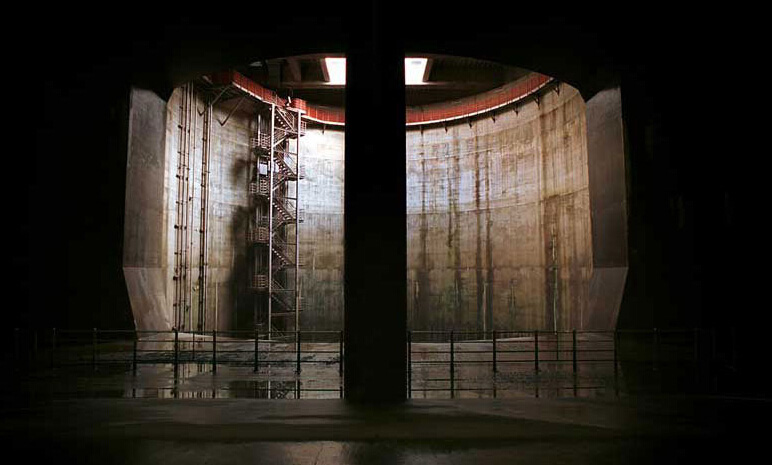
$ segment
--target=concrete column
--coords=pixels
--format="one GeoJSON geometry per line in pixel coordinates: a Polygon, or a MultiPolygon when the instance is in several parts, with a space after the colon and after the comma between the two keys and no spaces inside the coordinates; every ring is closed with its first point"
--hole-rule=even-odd
{"type": "Polygon", "coordinates": [[[589,308],[582,324],[582,329],[615,329],[626,281],[628,267],[627,252],[627,221],[625,136],[621,92],[619,86],[600,91],[587,101],[586,111],[587,117],[589,191],[590,200],[593,255],[593,266],[589,292],[589,308]]]}
{"type": "Polygon", "coordinates": [[[344,299],[345,303],[345,395],[347,399],[360,402],[400,401],[406,398],[406,209],[404,58],[401,34],[401,10],[390,11],[385,3],[374,1],[351,7],[347,25],[350,29],[347,62],[344,213],[345,277],[344,299]]]}

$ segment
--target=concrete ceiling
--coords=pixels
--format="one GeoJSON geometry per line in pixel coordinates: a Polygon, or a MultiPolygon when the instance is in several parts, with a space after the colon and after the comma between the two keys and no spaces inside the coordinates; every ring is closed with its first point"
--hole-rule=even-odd
{"type": "MultiPolygon", "coordinates": [[[[415,53],[410,55],[429,58],[424,78],[426,84],[406,86],[406,105],[413,106],[453,100],[484,92],[520,78],[528,74],[529,70],[477,59],[434,54],[415,53]]],[[[324,57],[340,55],[317,53],[283,58],[259,59],[235,69],[258,83],[276,91],[282,96],[290,95],[304,99],[315,104],[344,107],[345,86],[329,84],[329,79],[324,62],[324,57]]]]}

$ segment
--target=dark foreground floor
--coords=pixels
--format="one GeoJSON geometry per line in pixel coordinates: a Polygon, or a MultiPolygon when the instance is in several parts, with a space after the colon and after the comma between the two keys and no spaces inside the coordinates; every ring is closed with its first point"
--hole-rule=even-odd
{"type": "Polygon", "coordinates": [[[727,463],[767,461],[757,453],[769,447],[771,401],[718,398],[671,398],[615,400],[552,399],[421,400],[390,407],[357,407],[338,400],[310,400],[298,401],[190,399],[180,400],[146,399],[119,399],[65,400],[23,405],[3,403],[0,430],[4,456],[20,463],[181,464],[215,463],[300,464],[399,464],[670,463],[727,463]]]}

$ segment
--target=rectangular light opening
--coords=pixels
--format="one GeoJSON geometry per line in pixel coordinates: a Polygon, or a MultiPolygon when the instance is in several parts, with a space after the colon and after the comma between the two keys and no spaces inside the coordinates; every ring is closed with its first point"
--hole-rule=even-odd
{"type": "Polygon", "coordinates": [[[428,59],[426,58],[409,57],[405,59],[405,85],[421,85],[424,81],[424,73],[427,65],[428,59]]]}
{"type": "MultiPolygon", "coordinates": [[[[405,85],[420,85],[424,83],[424,76],[428,61],[428,58],[412,57],[407,57],[405,60],[405,85]]],[[[328,84],[333,85],[345,85],[346,81],[346,58],[332,57],[325,57],[324,62],[327,69],[328,79],[328,84]]]]}
{"type": "Polygon", "coordinates": [[[346,58],[328,57],[324,58],[329,78],[328,83],[331,85],[345,85],[346,81],[346,58]]]}

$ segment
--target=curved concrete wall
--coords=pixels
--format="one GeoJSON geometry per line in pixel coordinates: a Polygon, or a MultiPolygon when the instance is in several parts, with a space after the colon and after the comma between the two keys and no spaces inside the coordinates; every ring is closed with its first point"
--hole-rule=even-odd
{"type": "Polygon", "coordinates": [[[521,105],[517,113],[511,108],[496,115],[491,114],[472,121],[407,131],[408,216],[408,309],[411,328],[417,330],[456,328],[460,330],[525,329],[552,329],[555,313],[558,329],[581,328],[587,305],[592,259],[588,181],[585,104],[578,91],[562,84],[559,93],[552,91],[544,94],[539,105],[534,101],[521,105]]]}
{"type": "MultiPolygon", "coordinates": [[[[247,233],[250,203],[248,194],[250,153],[249,138],[256,123],[253,113],[244,107],[231,115],[226,124],[221,126],[217,121],[225,121],[230,109],[217,106],[213,110],[212,135],[209,169],[209,186],[207,252],[208,256],[206,317],[204,327],[208,330],[215,328],[223,330],[234,329],[252,320],[254,301],[248,286],[251,279],[247,243],[247,233]]],[[[174,298],[174,265],[177,188],[176,178],[178,157],[181,88],[174,90],[167,104],[166,145],[166,187],[165,192],[166,220],[168,303],[170,315],[174,298]]],[[[193,144],[190,151],[190,194],[192,205],[188,222],[190,277],[189,301],[193,324],[185,324],[186,328],[195,328],[199,294],[198,290],[200,241],[199,235],[201,204],[201,172],[203,117],[196,111],[191,128],[193,135],[193,144]]],[[[196,109],[203,112],[205,105],[199,96],[196,100],[196,109]]]]}
{"type": "MultiPolygon", "coordinates": [[[[126,216],[124,239],[124,272],[137,328],[143,330],[168,330],[173,326],[175,232],[177,192],[177,174],[181,89],[177,88],[166,102],[151,92],[133,89],[129,131],[130,139],[127,173],[126,216]]],[[[255,108],[243,104],[223,126],[213,121],[209,174],[209,210],[207,292],[205,328],[223,330],[248,329],[252,326],[255,295],[249,288],[252,262],[247,236],[250,204],[249,191],[251,153],[250,140],[256,125],[255,108]]],[[[301,225],[301,255],[306,265],[302,270],[302,291],[308,310],[302,314],[301,328],[308,330],[336,330],[342,327],[343,287],[343,131],[310,127],[302,140],[301,156],[308,175],[300,184],[307,219],[301,225]]],[[[190,157],[191,208],[188,224],[190,290],[189,299],[193,325],[185,324],[186,328],[195,327],[198,304],[199,253],[201,248],[199,233],[201,205],[201,168],[203,124],[202,116],[196,113],[191,129],[194,134],[190,157]]],[[[212,113],[216,120],[225,121],[231,109],[217,106],[212,113]]],[[[198,98],[198,109],[203,110],[204,102],[198,98]]]]}
{"type": "MultiPolygon", "coordinates": [[[[482,115],[476,119],[407,129],[408,307],[410,329],[476,330],[515,329],[613,329],[626,273],[625,225],[623,136],[618,92],[607,92],[585,104],[578,91],[562,83],[558,90],[543,91],[539,104],[532,100],[482,115]]],[[[165,102],[149,92],[134,90],[132,96],[127,187],[124,268],[137,327],[141,329],[170,328],[172,318],[177,154],[180,88],[165,102]]],[[[250,204],[248,193],[250,153],[249,141],[256,121],[254,108],[244,104],[223,127],[214,122],[210,171],[208,290],[206,329],[250,329],[255,296],[248,288],[251,261],[246,235],[250,204]]],[[[301,159],[307,172],[299,187],[306,220],[301,225],[301,289],[305,304],[300,327],[305,330],[338,330],[343,323],[343,228],[344,130],[310,126],[301,142],[301,159]]],[[[200,189],[202,116],[195,116],[196,144],[192,151],[191,278],[194,284],[190,307],[197,313],[200,189]]],[[[230,108],[214,108],[215,119],[225,120],[230,108]]]]}
{"type": "Polygon", "coordinates": [[[168,244],[165,233],[166,223],[165,188],[168,175],[167,158],[165,150],[166,102],[151,91],[133,88],[130,93],[124,234],[123,268],[136,328],[140,330],[169,330],[172,323],[171,302],[168,298],[167,288],[171,285],[167,280],[168,266],[166,256],[168,244]]]}
{"type": "Polygon", "coordinates": [[[301,293],[306,304],[301,315],[301,328],[305,330],[341,330],[343,325],[343,268],[344,254],[343,243],[344,225],[343,218],[344,204],[344,151],[345,135],[342,129],[327,129],[323,131],[317,127],[308,127],[306,135],[301,138],[301,163],[305,166],[306,176],[300,183],[301,206],[305,211],[305,221],[300,225],[301,257],[304,265],[301,269],[301,293]]]}

